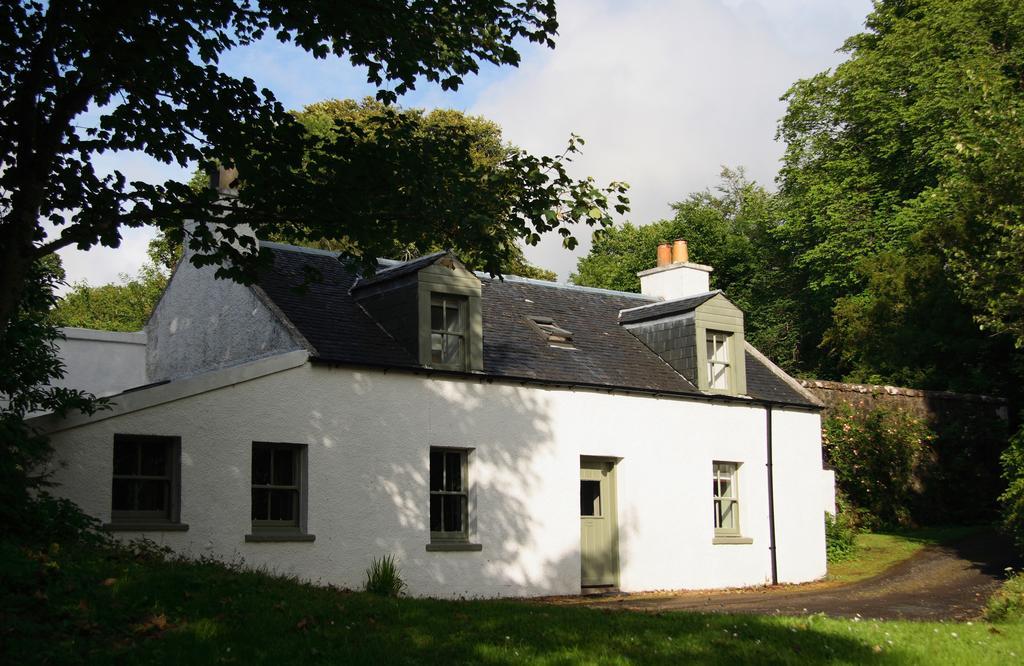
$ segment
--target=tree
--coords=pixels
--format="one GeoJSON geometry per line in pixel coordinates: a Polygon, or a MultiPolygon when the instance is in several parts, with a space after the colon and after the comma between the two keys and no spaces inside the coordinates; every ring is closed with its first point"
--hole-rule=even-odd
{"type": "Polygon", "coordinates": [[[576,284],[636,292],[641,287],[635,273],[653,267],[657,244],[679,238],[688,239],[692,261],[712,265],[711,287],[722,289],[746,313],[747,339],[789,370],[798,369],[797,341],[799,326],[792,314],[796,311],[794,295],[789,291],[785,257],[779,252],[772,235],[778,223],[779,203],[776,197],[761,186],[747,179],[742,169],[724,168],[717,189],[694,193],[672,206],[675,211],[674,218],[639,227],[629,224],[604,230],[596,236],[590,253],[579,260],[576,274],[571,277],[576,284]]]}
{"type": "Polygon", "coordinates": [[[304,3],[194,0],[170,5],[145,1],[125,4],[56,1],[5,3],[0,9],[0,75],[6,93],[0,115],[0,191],[0,332],[17,309],[32,265],[39,259],[65,246],[118,245],[122,228],[153,224],[181,235],[184,218],[201,222],[189,239],[196,264],[222,264],[217,274],[245,281],[254,279],[261,259],[234,230],[243,221],[264,237],[271,230],[303,230],[309,238],[345,238],[367,263],[395,238],[432,238],[444,244],[456,238],[478,247],[484,268],[497,272],[507,237],[536,243],[541,233],[558,229],[570,247],[576,243],[566,225],[571,222],[609,223],[609,209],[626,210],[625,186],[614,182],[606,188],[567,176],[565,164],[582,143],[574,139],[561,157],[537,157],[515,150],[487,172],[488,191],[468,200],[457,169],[472,162],[470,136],[454,129],[439,137],[422,137],[398,112],[384,113],[370,128],[344,123],[330,140],[309,135],[268,90],[258,90],[253,80],[232,78],[218,68],[223,52],[270,36],[294,44],[321,59],[332,53],[366,68],[368,80],[379,87],[378,98],[389,103],[424,79],[453,90],[483,62],[518,64],[514,40],[521,38],[551,46],[557,26],[552,0],[442,0],[396,4],[387,0],[346,3],[318,1],[304,3]],[[119,172],[102,178],[93,169],[92,158],[101,151],[136,150],[167,163],[237,166],[245,178],[238,197],[227,201],[208,191],[195,192],[185,183],[131,183],[119,172]],[[361,140],[376,130],[389,132],[394,142],[385,146],[361,140]],[[98,111],[96,126],[78,128],[79,117],[91,107],[98,111]],[[419,186],[396,192],[391,187],[420,173],[419,186]],[[44,221],[60,231],[46,238],[44,221]]]}
{"type": "Polygon", "coordinates": [[[50,386],[64,375],[64,367],[56,352],[56,340],[61,336],[48,316],[55,299],[54,286],[63,279],[63,271],[56,256],[32,264],[18,310],[10,320],[4,341],[0,346],[0,442],[0,522],[5,532],[23,533],[41,527],[33,519],[36,513],[28,508],[38,507],[39,493],[48,486],[46,466],[51,450],[46,439],[25,426],[24,418],[35,412],[55,412],[61,415],[69,411],[93,412],[104,407],[104,403],[81,391],[50,386]]]}
{"type": "Polygon", "coordinates": [[[125,273],[120,275],[120,282],[97,286],[91,286],[84,281],[73,284],[71,290],[55,303],[51,313],[51,320],[55,325],[115,331],[137,331],[142,329],[163,292],[169,277],[167,261],[172,260],[169,267],[173,267],[173,252],[168,255],[166,238],[161,236],[150,242],[148,255],[151,259],[142,266],[134,278],[125,273]]]}
{"type": "MultiPolygon", "coordinates": [[[[378,101],[368,98],[358,102],[351,100],[329,100],[309,105],[294,114],[309,134],[331,142],[337,138],[337,132],[353,126],[366,130],[359,140],[368,143],[387,144],[392,142],[392,136],[382,132],[384,118],[393,112],[411,124],[415,135],[420,138],[454,135],[468,139],[469,162],[465,164],[467,170],[457,176],[473,188],[475,179],[485,178],[519,150],[502,141],[501,128],[494,122],[479,116],[470,116],[456,110],[438,109],[427,112],[421,109],[392,109],[378,101]]],[[[447,248],[431,235],[422,235],[418,238],[405,237],[393,239],[392,248],[382,254],[388,257],[418,256],[441,249],[454,249],[461,259],[474,269],[485,269],[485,259],[477,247],[460,237],[452,239],[455,244],[447,248]]],[[[553,281],[557,277],[553,272],[530,265],[526,260],[517,238],[509,230],[496,227],[494,231],[508,233],[501,243],[499,262],[500,272],[553,281]]],[[[316,245],[325,249],[343,251],[351,249],[343,239],[321,239],[316,245]]],[[[307,233],[291,238],[278,231],[270,237],[275,240],[303,243],[307,233]]],[[[475,185],[490,193],[485,181],[475,185]]],[[[413,183],[397,183],[399,188],[411,187],[413,183]]]]}
{"type": "Polygon", "coordinates": [[[779,182],[787,210],[776,236],[793,259],[793,274],[802,297],[800,317],[806,328],[800,347],[810,366],[823,375],[909,382],[922,387],[980,391],[1009,390],[1010,341],[1024,342],[1024,266],[1021,262],[1024,171],[1024,88],[1021,83],[1024,42],[1024,6],[1014,0],[902,0],[878,2],[867,20],[867,31],[849,39],[843,47],[849,58],[834,70],[796,83],[786,95],[788,107],[778,135],[788,143],[779,182]]]}

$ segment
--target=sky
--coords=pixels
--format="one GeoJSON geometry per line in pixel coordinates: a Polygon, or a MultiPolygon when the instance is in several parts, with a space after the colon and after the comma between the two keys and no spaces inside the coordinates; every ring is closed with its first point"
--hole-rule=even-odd
{"type": "MultiPolygon", "coordinates": [[[[554,50],[530,44],[521,45],[522,62],[518,68],[486,66],[455,93],[425,82],[399,100],[402,107],[451,108],[495,120],[502,128],[505,139],[535,154],[560,154],[572,132],[587,140],[583,153],[569,169],[574,177],[593,176],[600,185],[614,180],[629,182],[632,211],[618,220],[644,224],[671,216],[671,203],[716,185],[722,166],[744,167],[749,177],[772,188],[784,146],[775,141],[776,124],[786,109],[780,98],[793,82],[837,65],[844,56],[837,52],[847,37],[860,31],[872,5],[866,0],[558,0],[559,33],[554,50]]],[[[300,49],[269,40],[227,53],[221,64],[231,75],[248,76],[273,91],[288,109],[331,98],[361,98],[376,92],[365,80],[365,72],[339,59],[315,60],[300,49]]],[[[94,285],[117,281],[120,273],[134,274],[145,260],[152,229],[126,230],[121,247],[60,251],[70,282],[85,280],[94,285]]],[[[94,163],[99,173],[120,169],[131,180],[188,179],[188,170],[159,163],[140,154],[106,153],[94,163]]],[[[560,236],[548,235],[538,246],[525,248],[528,260],[568,278],[590,247],[589,228],[576,229],[581,246],[571,252],[562,248],[560,236]]]]}

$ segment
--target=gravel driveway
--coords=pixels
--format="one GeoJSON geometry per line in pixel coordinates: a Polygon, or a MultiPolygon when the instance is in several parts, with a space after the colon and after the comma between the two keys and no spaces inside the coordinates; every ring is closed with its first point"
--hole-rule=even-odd
{"type": "MultiPolygon", "coordinates": [[[[797,615],[821,612],[831,616],[889,619],[930,620],[970,620],[981,614],[987,598],[1000,584],[1006,567],[1015,564],[1012,547],[1007,540],[991,532],[980,532],[948,546],[928,546],[911,558],[872,578],[848,584],[814,583],[802,585],[724,591],[682,592],[665,594],[621,595],[576,598],[575,603],[597,607],[657,612],[682,610],[687,611],[797,615]]],[[[574,603],[564,597],[554,603],[574,603]]]]}

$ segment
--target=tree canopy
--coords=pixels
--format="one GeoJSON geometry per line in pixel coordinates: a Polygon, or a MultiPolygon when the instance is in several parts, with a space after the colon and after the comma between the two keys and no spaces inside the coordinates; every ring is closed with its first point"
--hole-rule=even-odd
{"type": "MultiPolygon", "coordinates": [[[[472,116],[453,109],[436,109],[432,110],[392,108],[368,97],[360,102],[353,100],[328,100],[309,105],[294,114],[309,134],[330,142],[336,139],[339,131],[350,131],[354,126],[364,130],[356,140],[366,144],[389,145],[395,141],[383,120],[394,113],[411,125],[411,131],[419,140],[442,141],[447,137],[457,144],[468,140],[468,161],[450,165],[452,176],[459,179],[467,191],[478,189],[482,191],[482,198],[493,194],[488,181],[493,170],[500,170],[503,162],[519,150],[503,141],[501,129],[496,123],[480,116],[472,116]]],[[[486,258],[472,239],[461,235],[448,238],[449,246],[430,229],[424,229],[424,233],[393,238],[391,249],[382,251],[382,256],[397,258],[417,256],[441,249],[453,249],[466,264],[475,269],[486,269],[486,258]]],[[[513,229],[495,226],[491,233],[507,235],[500,244],[498,258],[500,272],[547,280],[555,280],[555,273],[529,264],[525,259],[519,240],[513,229]]],[[[319,238],[312,243],[322,248],[340,251],[353,250],[346,238],[337,239],[319,238]]],[[[285,242],[309,243],[308,234],[304,229],[298,235],[276,230],[268,238],[285,242]]],[[[395,183],[398,189],[414,188],[421,177],[419,173],[407,173],[413,182],[395,183]]],[[[307,163],[313,163],[318,156],[307,156],[307,163]]]]}
{"type": "Polygon", "coordinates": [[[827,372],[944,388],[992,391],[1007,370],[1008,338],[1024,344],[1024,264],[1022,260],[1024,177],[1024,5],[1014,0],[905,0],[879,2],[868,18],[866,31],[849,39],[843,47],[849,58],[834,70],[797,82],[785,96],[789,106],[778,131],[787,146],[779,181],[786,214],[776,236],[793,259],[810,364],[827,372]]]}
{"type": "Polygon", "coordinates": [[[346,238],[355,254],[369,261],[397,239],[432,238],[444,245],[457,238],[478,248],[484,269],[500,271],[502,250],[510,237],[537,243],[538,234],[557,229],[574,246],[568,223],[608,224],[611,210],[626,210],[625,186],[616,182],[605,187],[567,176],[565,164],[582,144],[573,137],[565,154],[539,158],[514,149],[484,172],[489,190],[470,197],[458,175],[473,159],[471,135],[455,128],[439,137],[417,135],[416,124],[396,111],[381,113],[370,126],[342,122],[329,138],[310,134],[267,90],[223,72],[218,63],[222,53],[272,36],[322,58],[334,54],[366,68],[368,80],[379,87],[378,98],[389,103],[424,79],[453,90],[483,62],[517,65],[516,39],[552,45],[557,26],[552,0],[442,0],[396,4],[387,0],[347,3],[316,1],[305,3],[197,0],[170,5],[145,1],[123,4],[59,1],[6,3],[0,9],[0,79],[7,94],[0,110],[0,192],[0,327],[16,310],[33,262],[63,247],[118,246],[122,229],[150,224],[180,233],[183,219],[218,223],[219,235],[201,223],[189,240],[197,263],[221,264],[220,276],[253,279],[259,260],[232,230],[243,221],[264,237],[272,230],[303,232],[309,239],[346,238]],[[237,166],[245,178],[238,197],[229,202],[174,181],[157,184],[130,182],[120,171],[103,177],[93,167],[93,157],[105,151],[138,151],[164,162],[207,167],[216,163],[237,166]],[[375,131],[389,132],[393,140],[387,146],[362,140],[375,131]],[[395,190],[414,171],[421,176],[416,186],[395,190]],[[92,126],[78,126],[89,109],[98,119],[92,126]],[[44,222],[57,230],[46,236],[44,222]]]}

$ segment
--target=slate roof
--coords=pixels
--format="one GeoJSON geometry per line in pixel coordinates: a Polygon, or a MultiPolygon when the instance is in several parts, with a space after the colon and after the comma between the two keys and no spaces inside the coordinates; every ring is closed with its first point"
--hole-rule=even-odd
{"type": "Polygon", "coordinates": [[[685,313],[693,310],[715,296],[723,293],[720,289],[685,298],[662,301],[631,308],[620,313],[619,318],[619,323],[633,323],[685,313]]]}
{"type": "MultiPolygon", "coordinates": [[[[705,395],[619,324],[619,311],[659,302],[638,294],[569,286],[511,277],[502,280],[481,275],[483,332],[484,376],[665,394],[705,395]],[[550,346],[527,320],[531,316],[550,317],[558,327],[571,331],[573,350],[550,346]]],[[[331,253],[272,243],[262,243],[273,252],[274,267],[264,272],[257,284],[313,347],[313,360],[338,363],[415,369],[420,367],[412,354],[390,337],[358,303],[350,291],[358,278],[331,253]],[[294,288],[304,283],[307,266],[320,272],[321,280],[300,293],[294,288]]],[[[758,360],[747,353],[748,395],[760,400],[815,406],[795,391],[758,360]]],[[[423,266],[437,259],[435,254],[376,273],[374,281],[399,276],[393,271],[411,272],[410,263],[423,266]]]]}
{"type": "Polygon", "coordinates": [[[788,403],[801,404],[812,404],[804,395],[779,378],[775,373],[752,354],[745,352],[747,390],[749,395],[765,400],[788,403]]]}
{"type": "Polygon", "coordinates": [[[380,270],[372,276],[358,280],[355,286],[356,289],[413,273],[431,264],[439,258],[447,253],[443,251],[439,251],[406,262],[398,263],[391,267],[380,270]]]}

